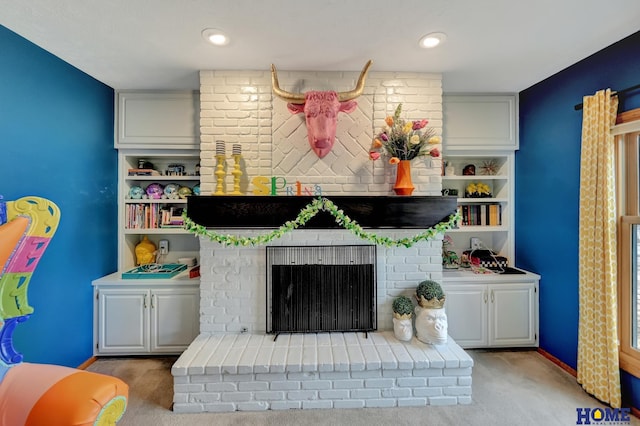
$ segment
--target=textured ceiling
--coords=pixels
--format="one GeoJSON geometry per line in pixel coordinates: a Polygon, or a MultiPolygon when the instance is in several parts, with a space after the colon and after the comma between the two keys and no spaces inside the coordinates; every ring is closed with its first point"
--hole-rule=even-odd
{"type": "Polygon", "coordinates": [[[394,2],[375,0],[269,0],[54,0],[0,0],[0,24],[4,26],[115,89],[198,89],[198,69],[269,69],[272,62],[281,70],[359,71],[368,59],[374,59],[372,71],[410,71],[442,73],[445,92],[518,92],[639,30],[640,0],[540,0],[524,2],[509,0],[398,0],[394,2]],[[231,44],[222,48],[207,44],[201,36],[202,30],[210,27],[222,29],[232,38],[231,44]],[[445,32],[448,38],[445,44],[433,50],[421,50],[416,43],[422,35],[435,31],[445,32]]]}

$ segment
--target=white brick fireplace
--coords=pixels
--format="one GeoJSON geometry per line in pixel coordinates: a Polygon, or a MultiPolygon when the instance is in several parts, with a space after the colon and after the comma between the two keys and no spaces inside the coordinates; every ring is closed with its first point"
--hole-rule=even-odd
{"type": "MultiPolygon", "coordinates": [[[[378,331],[365,338],[363,333],[334,333],[282,335],[274,343],[272,335],[266,335],[266,250],[264,246],[246,247],[228,247],[200,238],[201,296],[200,335],[174,365],[174,412],[184,412],[316,408],[346,408],[470,403],[472,359],[454,342],[437,348],[417,341],[402,343],[393,337],[391,303],[400,293],[412,297],[419,282],[427,279],[442,280],[441,240],[422,242],[410,248],[377,248],[377,295],[378,331]]],[[[372,138],[401,101],[405,119],[429,119],[429,125],[441,135],[442,123],[441,75],[435,74],[370,72],[363,95],[357,99],[359,106],[352,114],[339,114],[336,142],[331,153],[319,160],[308,146],[304,117],[287,112],[285,101],[272,97],[270,72],[266,71],[201,71],[201,194],[208,195],[215,191],[215,141],[226,141],[228,154],[232,143],[242,146],[242,191],[249,196],[253,188],[250,180],[257,176],[278,177],[279,195],[286,196],[286,187],[299,180],[303,187],[321,186],[323,195],[391,195],[396,171],[383,161],[372,162],[367,158],[372,138]]],[[[343,91],[352,89],[360,72],[295,72],[279,71],[280,86],[285,90],[303,92],[310,89],[343,91]]],[[[308,230],[295,230],[270,244],[275,245],[316,245],[367,244],[344,229],[308,230]]],[[[412,162],[415,195],[441,195],[441,158],[426,158],[412,162]]],[[[415,235],[416,229],[377,229],[376,233],[396,238],[415,235]]],[[[216,230],[250,237],[269,231],[257,229],[236,230],[216,230]]],[[[227,188],[231,191],[233,178],[228,173],[227,188]]],[[[227,169],[232,170],[233,162],[229,159],[227,169]]]]}

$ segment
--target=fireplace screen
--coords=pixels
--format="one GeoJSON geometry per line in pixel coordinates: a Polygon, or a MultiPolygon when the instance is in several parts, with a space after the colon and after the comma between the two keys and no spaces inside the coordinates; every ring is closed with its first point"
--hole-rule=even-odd
{"type": "Polygon", "coordinates": [[[357,331],[372,331],[376,329],[376,275],[375,270],[376,246],[359,245],[357,246],[312,246],[290,247],[267,247],[267,332],[272,334],[302,332],[357,331]]]}

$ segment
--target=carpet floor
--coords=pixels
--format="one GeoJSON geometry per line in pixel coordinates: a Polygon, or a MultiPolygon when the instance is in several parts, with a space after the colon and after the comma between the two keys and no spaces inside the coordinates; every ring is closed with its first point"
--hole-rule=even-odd
{"type": "MultiPolygon", "coordinates": [[[[606,407],[602,403],[585,393],[574,377],[533,350],[467,350],[474,361],[471,405],[395,408],[336,409],[184,414],[176,414],[171,411],[173,395],[173,380],[170,370],[177,357],[127,358],[100,358],[86,369],[122,378],[130,387],[130,396],[125,414],[118,425],[152,426],[246,425],[285,426],[338,425],[361,426],[394,425],[471,425],[484,426],[553,425],[564,426],[577,424],[577,408],[587,408],[606,407]]],[[[640,420],[632,416],[631,421],[615,424],[640,425],[640,420]]],[[[613,422],[600,421],[596,424],[609,425],[613,422]]]]}

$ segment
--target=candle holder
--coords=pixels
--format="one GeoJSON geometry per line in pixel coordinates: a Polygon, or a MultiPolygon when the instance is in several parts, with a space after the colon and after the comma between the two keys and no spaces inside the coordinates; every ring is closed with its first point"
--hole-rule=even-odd
{"type": "Polygon", "coordinates": [[[216,154],[216,158],[217,162],[216,170],[214,173],[216,176],[216,183],[217,181],[216,190],[213,195],[225,195],[225,179],[226,175],[225,168],[225,161],[226,163],[225,155],[216,154]]]}
{"type": "Polygon", "coordinates": [[[240,179],[242,175],[241,166],[241,146],[238,144],[232,144],[232,156],[234,160],[234,169],[232,172],[234,183],[234,189],[231,195],[242,195],[242,192],[240,190],[240,179]]]}

